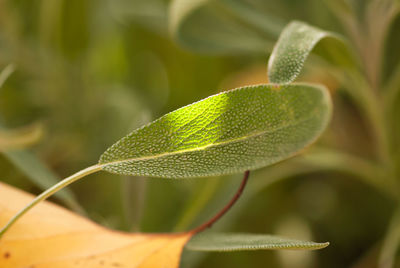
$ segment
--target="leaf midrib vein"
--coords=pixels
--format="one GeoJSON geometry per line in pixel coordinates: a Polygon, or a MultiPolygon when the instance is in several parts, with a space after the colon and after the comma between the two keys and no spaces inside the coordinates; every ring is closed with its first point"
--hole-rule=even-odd
{"type": "Polygon", "coordinates": [[[105,163],[99,163],[100,168],[107,167],[107,166],[120,164],[126,162],[130,162],[135,161],[135,162],[148,160],[160,158],[167,156],[175,155],[190,152],[201,151],[206,149],[210,147],[215,147],[244,140],[249,139],[284,129],[293,125],[297,125],[301,123],[309,120],[315,116],[317,110],[320,109],[315,109],[311,114],[311,115],[300,120],[293,122],[289,124],[282,125],[273,129],[262,131],[254,132],[249,135],[244,136],[239,138],[231,139],[215,143],[211,143],[203,146],[170,152],[167,152],[159,154],[135,158],[131,158],[113,161],[105,163]]]}

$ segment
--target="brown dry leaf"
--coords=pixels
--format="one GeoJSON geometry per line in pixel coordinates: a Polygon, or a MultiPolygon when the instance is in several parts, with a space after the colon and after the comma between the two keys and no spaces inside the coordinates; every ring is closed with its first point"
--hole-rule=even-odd
{"type": "MultiPolygon", "coordinates": [[[[148,234],[138,233],[130,234],[109,230],[96,224],[52,203],[45,201],[34,208],[18,221],[0,240],[0,268],[73,268],[78,267],[95,268],[145,268],[162,267],[167,268],[178,267],[183,247],[191,237],[192,233],[166,234],[148,234]]],[[[14,214],[31,200],[34,196],[0,182],[0,226],[4,225],[14,214]]]]}

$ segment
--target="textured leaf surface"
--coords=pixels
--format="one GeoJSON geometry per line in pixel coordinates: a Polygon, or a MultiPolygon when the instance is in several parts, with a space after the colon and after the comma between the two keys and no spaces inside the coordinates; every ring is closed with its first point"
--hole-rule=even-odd
{"type": "Polygon", "coordinates": [[[214,53],[220,53],[224,54],[242,52],[260,52],[264,53],[268,48],[272,49],[272,42],[279,34],[284,25],[279,19],[268,14],[261,12],[254,2],[250,3],[248,1],[236,0],[222,0],[218,1],[206,0],[175,0],[171,3],[170,10],[170,29],[173,36],[182,46],[201,52],[214,53]]]}
{"type": "Polygon", "coordinates": [[[305,23],[295,21],[286,26],[280,36],[278,41],[275,46],[269,59],[268,68],[268,78],[271,83],[284,84],[292,82],[299,74],[309,54],[320,41],[327,38],[329,42],[326,47],[326,51],[322,51],[322,56],[336,64],[347,66],[352,66],[353,58],[345,44],[343,39],[337,34],[321,30],[305,23]]]}
{"type": "MultiPolygon", "coordinates": [[[[94,268],[102,267],[107,268],[125,267],[138,268],[151,268],[155,267],[178,268],[180,257],[184,245],[190,237],[190,233],[170,234],[144,234],[140,233],[128,234],[109,230],[102,227],[49,202],[45,201],[41,203],[14,225],[0,240],[0,267],[5,268],[25,267],[46,268],[73,268],[77,267],[94,268]]],[[[0,182],[0,225],[4,225],[15,213],[29,202],[34,197],[0,182]]]]}
{"type": "Polygon", "coordinates": [[[194,177],[236,173],[269,165],[289,157],[314,141],[325,128],[330,117],[330,99],[325,87],[306,84],[296,84],[283,86],[261,85],[239,88],[209,97],[203,100],[177,110],[166,115],[144,127],[133,132],[120,140],[107,150],[101,157],[99,163],[102,169],[119,174],[164,177],[194,177]]]}
{"type": "Polygon", "coordinates": [[[285,238],[277,236],[257,234],[235,233],[212,233],[204,232],[206,233],[201,233],[193,237],[187,244],[185,248],[190,250],[199,251],[234,251],[257,250],[286,249],[299,249],[310,250],[319,249],[327,247],[330,243],[319,243],[285,238]]]}

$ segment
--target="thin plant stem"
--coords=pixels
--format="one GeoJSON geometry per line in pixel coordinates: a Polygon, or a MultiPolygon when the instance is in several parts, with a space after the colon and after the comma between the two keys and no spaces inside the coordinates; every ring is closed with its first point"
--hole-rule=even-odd
{"type": "Polygon", "coordinates": [[[240,197],[247,183],[249,177],[250,171],[248,170],[249,171],[245,171],[244,176],[240,185],[236,193],[233,198],[229,201],[229,203],[225,205],[225,207],[221,210],[213,217],[211,219],[192,230],[190,232],[194,234],[201,232],[208,228],[209,228],[216,222],[224,215],[228,212],[237,201],[240,197]]]}
{"type": "Polygon", "coordinates": [[[0,230],[0,239],[4,234],[15,222],[36,205],[40,202],[46,199],[55,193],[60,190],[83,177],[101,170],[101,165],[93,165],[74,174],[66,178],[40,194],[35,198],[27,205],[11,218],[7,224],[0,230]]]}

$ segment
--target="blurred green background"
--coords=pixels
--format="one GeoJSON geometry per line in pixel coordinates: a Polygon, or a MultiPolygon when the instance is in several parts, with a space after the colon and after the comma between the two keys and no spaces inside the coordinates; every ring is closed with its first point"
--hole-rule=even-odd
{"type": "MultiPolygon", "coordinates": [[[[366,17],[369,1],[313,0],[228,0],[204,5],[182,29],[182,37],[170,35],[174,19],[170,0],[0,0],[0,70],[12,64],[15,70],[0,89],[0,123],[4,130],[29,126],[44,133],[28,148],[24,148],[22,157],[11,148],[0,155],[0,180],[38,195],[50,182],[40,176],[32,176],[31,172],[53,172],[52,177],[63,178],[98,161],[100,154],[122,136],[170,111],[224,90],[244,85],[267,82],[267,58],[283,27],[291,20],[302,20],[318,27],[347,35],[362,30],[366,20],[379,21],[387,16],[384,12],[371,18],[366,17]],[[351,16],[360,28],[350,29],[344,24],[347,5],[351,7],[351,16]]],[[[323,83],[328,86],[334,99],[335,114],[329,129],[316,145],[306,151],[304,155],[273,166],[252,172],[248,187],[238,204],[212,228],[227,231],[277,234],[295,238],[332,243],[328,248],[316,252],[268,251],[232,253],[198,253],[184,251],[181,267],[377,267],[381,246],[396,204],[394,196],[379,187],[381,172],[374,167],[379,160],[373,131],[352,97],[321,60],[312,55],[299,80],[323,83]],[[318,149],[329,146],[330,151],[318,149]]],[[[240,182],[241,175],[183,180],[125,177],[100,172],[70,186],[69,198],[75,200],[69,206],[105,226],[126,231],[167,232],[188,230],[209,218],[227,202],[240,182]]],[[[400,57],[399,19],[394,14],[387,27],[389,41],[382,45],[388,52],[383,54],[379,81],[383,81],[392,75],[400,57]]],[[[392,128],[393,150],[398,153],[399,129],[399,123],[392,128]]],[[[61,195],[51,200],[68,206],[61,195]]],[[[357,38],[350,36],[353,47],[357,51],[357,38]]],[[[392,113],[400,116],[399,108],[392,113]]],[[[372,40],[380,38],[373,34],[372,40]]]]}

